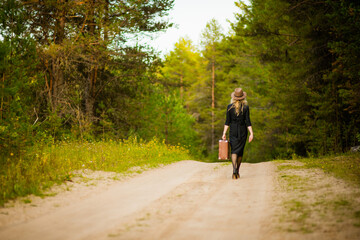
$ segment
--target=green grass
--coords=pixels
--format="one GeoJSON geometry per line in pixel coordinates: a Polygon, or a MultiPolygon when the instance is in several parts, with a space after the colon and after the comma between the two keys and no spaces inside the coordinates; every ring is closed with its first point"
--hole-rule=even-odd
{"type": "Polygon", "coordinates": [[[331,221],[333,225],[341,224],[346,220],[350,220],[355,227],[360,227],[360,214],[358,202],[355,200],[359,195],[357,191],[339,194],[331,191],[332,185],[325,181],[327,175],[322,175],[315,181],[323,181],[318,184],[314,183],[314,178],[317,172],[313,170],[320,169],[326,173],[353,184],[349,184],[356,190],[360,185],[360,153],[349,153],[338,156],[327,156],[316,158],[307,158],[292,160],[276,160],[278,173],[278,178],[282,189],[289,193],[282,203],[285,210],[281,216],[284,222],[293,223],[288,225],[287,231],[309,233],[317,231],[317,223],[311,220],[313,217],[327,222],[331,221]]]}
{"type": "Polygon", "coordinates": [[[190,158],[188,151],[180,146],[169,146],[162,142],[155,140],[147,142],[134,138],[129,140],[90,142],[62,142],[48,146],[34,146],[21,156],[15,156],[12,154],[2,159],[0,173],[0,205],[2,206],[10,199],[31,194],[40,196],[44,196],[44,191],[55,184],[60,184],[66,181],[71,181],[74,171],[84,169],[107,171],[122,173],[129,171],[132,167],[140,167],[141,169],[154,168],[163,165],[190,158]]]}
{"type": "Polygon", "coordinates": [[[279,171],[283,170],[294,169],[302,169],[306,168],[304,166],[290,165],[280,165],[277,167],[279,171]]]}
{"type": "Polygon", "coordinates": [[[304,163],[306,168],[321,168],[324,172],[332,174],[337,177],[356,184],[360,186],[360,153],[348,153],[343,155],[335,156],[327,156],[316,158],[310,158],[296,159],[299,161],[304,163]]]}
{"type": "Polygon", "coordinates": [[[33,202],[29,199],[24,199],[23,202],[27,204],[33,202]]]}

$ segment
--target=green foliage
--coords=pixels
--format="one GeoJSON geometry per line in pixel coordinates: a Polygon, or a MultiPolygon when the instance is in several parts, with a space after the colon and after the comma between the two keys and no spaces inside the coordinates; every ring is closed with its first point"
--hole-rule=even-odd
{"type": "Polygon", "coordinates": [[[222,38],[223,37],[222,32],[221,26],[215,19],[211,19],[206,25],[205,28],[202,33],[202,44],[204,49],[203,54],[205,58],[210,62],[208,63],[216,62],[216,59],[220,53],[218,50],[218,45],[222,38]]]}
{"type": "Polygon", "coordinates": [[[179,92],[180,98],[187,100],[189,96],[183,93],[190,89],[188,88],[198,80],[197,78],[198,76],[200,55],[192,44],[191,40],[183,38],[180,38],[178,42],[176,43],[173,50],[169,54],[165,56],[164,64],[161,70],[161,75],[163,80],[162,84],[167,87],[175,91],[179,92]]]}
{"type": "Polygon", "coordinates": [[[354,22],[360,6],[349,1],[328,1],[314,4],[317,1],[259,1],[253,0],[250,7],[241,1],[237,4],[243,11],[238,16],[238,21],[233,24],[234,35],[227,38],[224,59],[231,64],[227,64],[227,75],[231,74],[237,78],[236,83],[245,89],[249,89],[249,99],[255,135],[255,141],[248,149],[250,157],[255,156],[255,160],[280,157],[285,158],[295,154],[304,156],[310,153],[319,155],[346,151],[352,146],[357,144],[356,135],[359,131],[359,113],[355,108],[359,102],[358,94],[359,70],[352,67],[360,55],[356,46],[358,29],[358,24],[354,22]]]}
{"type": "MultiPolygon", "coordinates": [[[[201,86],[203,79],[202,59],[200,55],[192,44],[190,40],[182,38],[175,44],[175,49],[167,55],[163,64],[158,74],[158,79],[162,87],[155,85],[154,90],[148,103],[154,103],[154,107],[158,101],[158,111],[147,111],[154,113],[162,112],[162,114],[157,114],[157,117],[147,113],[146,116],[152,116],[153,122],[159,126],[160,132],[155,132],[160,135],[168,142],[172,144],[183,144],[189,147],[193,156],[199,157],[205,149],[204,145],[201,141],[204,136],[197,126],[201,113],[197,112],[199,103],[195,100],[200,96],[203,97],[203,89],[201,86]]],[[[147,131],[154,128],[149,127],[147,131]]],[[[206,104],[204,109],[207,109],[206,104]]]]}
{"type": "Polygon", "coordinates": [[[152,92],[148,95],[145,95],[143,100],[141,102],[141,107],[138,111],[138,116],[142,119],[141,123],[136,130],[136,132],[142,139],[152,139],[154,136],[159,139],[163,140],[168,144],[185,146],[190,149],[192,154],[197,155],[198,149],[198,138],[196,133],[193,128],[195,120],[191,115],[189,115],[183,105],[183,101],[181,100],[176,92],[164,94],[164,88],[160,85],[152,88],[152,92]]]}
{"type": "Polygon", "coordinates": [[[46,142],[54,142],[65,138],[93,140],[99,138],[123,138],[128,136],[129,129],[137,128],[141,122],[132,109],[138,105],[139,99],[143,99],[142,93],[149,94],[148,89],[152,87],[150,80],[158,65],[156,57],[148,47],[129,43],[134,36],[141,36],[145,32],[156,32],[173,25],[163,18],[173,6],[173,0],[129,1],[125,4],[120,1],[109,2],[103,1],[86,4],[74,1],[45,1],[37,2],[6,0],[0,3],[0,101],[0,140],[1,154],[20,151],[37,141],[46,142]]]}
{"type": "MultiPolygon", "coordinates": [[[[214,19],[208,23],[202,36],[203,50],[201,57],[194,66],[195,70],[185,72],[188,78],[196,79],[189,88],[185,89],[186,105],[196,120],[194,127],[210,154],[214,136],[221,136],[225,115],[226,106],[229,102],[229,97],[234,88],[241,87],[247,92],[255,138],[252,143],[246,145],[245,156],[248,161],[257,162],[277,158],[288,158],[294,155],[303,156],[345,152],[352,146],[359,144],[359,105],[360,99],[358,59],[360,55],[358,42],[360,38],[358,20],[360,4],[350,1],[327,1],[323,2],[309,1],[280,1],[270,0],[262,1],[252,0],[250,7],[241,1],[235,3],[241,10],[232,26],[233,32],[223,37],[214,19]],[[212,99],[212,72],[215,80],[215,97],[212,99]],[[209,103],[216,98],[214,107],[209,103]],[[215,125],[212,131],[212,121],[215,125]]],[[[168,75],[181,71],[173,69],[188,69],[190,50],[196,54],[197,50],[188,48],[186,57],[182,54],[180,41],[164,63],[168,75]]],[[[172,79],[178,79],[176,73],[172,79]]]]}
{"type": "Polygon", "coordinates": [[[130,138],[126,140],[112,141],[113,140],[95,142],[65,141],[54,144],[40,144],[30,148],[25,152],[19,155],[12,153],[0,159],[1,168],[0,171],[0,205],[3,205],[7,200],[30,194],[41,195],[43,191],[55,184],[59,184],[69,180],[74,175],[74,171],[85,169],[90,169],[96,171],[111,171],[121,173],[127,172],[134,167],[139,167],[143,169],[156,167],[160,165],[165,165],[180,160],[189,159],[188,151],[180,146],[173,146],[167,145],[155,139],[146,142],[140,139],[130,138]]]}
{"type": "MultiPolygon", "coordinates": [[[[13,151],[19,151],[20,148],[27,145],[27,138],[31,136],[33,128],[31,121],[31,117],[34,113],[33,107],[35,106],[33,94],[35,94],[40,83],[39,78],[40,74],[36,72],[36,67],[37,61],[32,58],[36,55],[35,42],[28,38],[11,37],[3,39],[0,43],[0,92],[0,148],[4,151],[10,149],[13,151]]],[[[17,25],[11,25],[16,31],[20,31],[17,25]]]]}

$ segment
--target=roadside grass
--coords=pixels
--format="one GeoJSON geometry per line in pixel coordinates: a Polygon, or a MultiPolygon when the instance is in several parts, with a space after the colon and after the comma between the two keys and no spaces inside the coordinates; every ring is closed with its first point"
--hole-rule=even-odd
{"type": "Polygon", "coordinates": [[[180,146],[170,146],[156,140],[146,142],[135,138],[132,138],[127,140],[90,142],[61,142],[46,146],[36,145],[21,156],[15,156],[12,154],[1,160],[0,177],[0,206],[3,206],[8,200],[32,194],[39,196],[45,196],[44,191],[55,184],[61,184],[67,181],[71,181],[77,171],[88,169],[96,171],[109,171],[119,173],[124,173],[136,168],[136,172],[140,172],[145,169],[152,168],[182,160],[190,159],[188,150],[180,146]]]}
{"type": "Polygon", "coordinates": [[[311,210],[309,204],[307,204],[304,198],[304,191],[306,191],[306,183],[309,179],[306,177],[297,175],[289,172],[294,166],[294,169],[301,169],[301,166],[293,165],[278,165],[279,179],[282,189],[287,192],[295,193],[296,195],[289,199],[285,199],[281,202],[285,210],[282,214],[280,218],[280,222],[288,224],[284,229],[289,232],[296,232],[311,233],[316,225],[308,221],[311,215],[311,210]]]}
{"type": "Polygon", "coordinates": [[[325,173],[329,173],[334,175],[334,176],[356,184],[356,185],[360,186],[360,153],[348,153],[337,156],[327,156],[316,158],[305,158],[295,159],[305,164],[305,167],[310,168],[317,168],[322,169],[325,173]]]}
{"type": "Polygon", "coordinates": [[[338,156],[330,156],[318,158],[308,158],[292,160],[276,160],[280,192],[282,192],[281,208],[283,209],[279,217],[281,224],[280,228],[288,232],[298,232],[306,234],[311,234],[315,232],[333,232],[334,230],[343,231],[347,228],[349,232],[359,232],[360,222],[360,154],[356,153],[349,153],[338,156]]]}
{"type": "Polygon", "coordinates": [[[291,219],[286,219],[287,222],[289,220],[297,224],[294,226],[286,228],[287,231],[292,232],[300,231],[304,233],[309,233],[313,232],[312,228],[317,226],[315,225],[317,224],[309,223],[307,221],[311,214],[311,212],[308,206],[304,202],[300,200],[292,199],[293,200],[285,201],[284,204],[286,208],[287,208],[291,215],[291,219]]]}

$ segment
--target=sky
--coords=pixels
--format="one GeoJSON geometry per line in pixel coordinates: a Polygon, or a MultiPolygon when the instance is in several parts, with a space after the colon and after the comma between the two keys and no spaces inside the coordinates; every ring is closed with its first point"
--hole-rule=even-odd
{"type": "Polygon", "coordinates": [[[175,26],[163,32],[156,34],[154,39],[148,43],[157,50],[161,52],[162,55],[166,54],[174,48],[174,44],[182,37],[187,37],[191,39],[195,45],[199,45],[201,34],[205,27],[207,22],[214,18],[219,22],[223,29],[223,33],[228,33],[230,29],[230,23],[226,20],[235,21],[235,17],[234,13],[239,13],[240,9],[234,4],[235,0],[175,0],[174,8],[169,13],[168,19],[175,24],[175,26]]]}

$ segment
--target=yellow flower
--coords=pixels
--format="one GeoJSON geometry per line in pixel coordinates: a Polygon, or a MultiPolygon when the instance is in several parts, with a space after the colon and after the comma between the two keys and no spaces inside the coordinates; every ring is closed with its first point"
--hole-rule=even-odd
{"type": "Polygon", "coordinates": [[[11,153],[10,152],[10,156],[13,156],[15,154],[11,153]]]}

